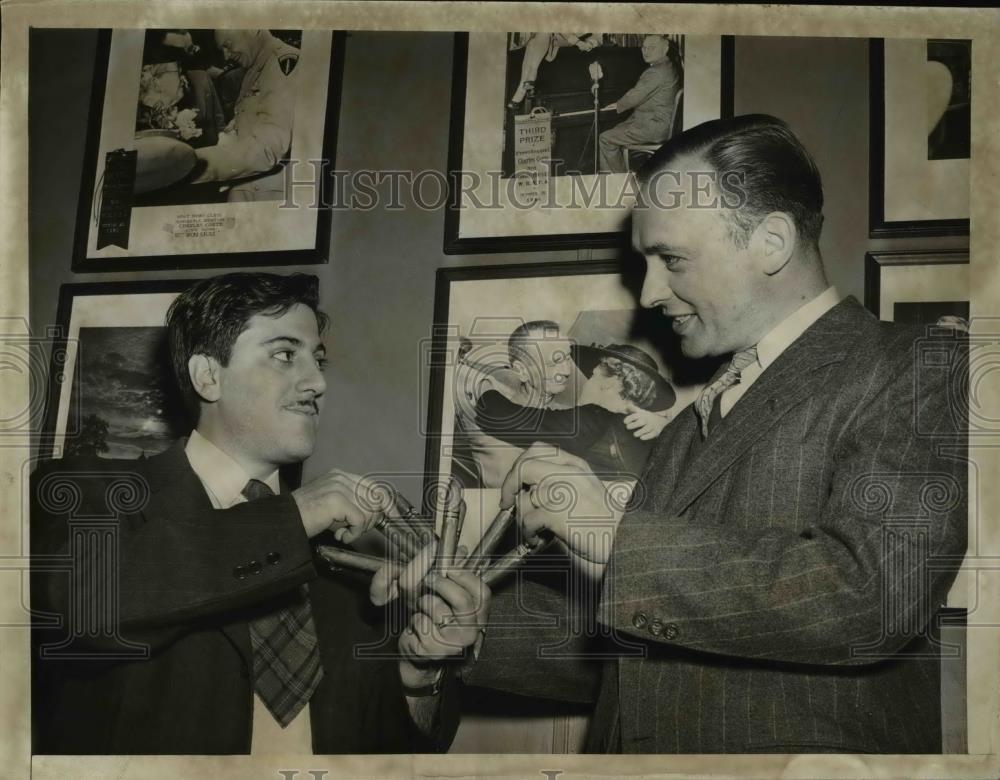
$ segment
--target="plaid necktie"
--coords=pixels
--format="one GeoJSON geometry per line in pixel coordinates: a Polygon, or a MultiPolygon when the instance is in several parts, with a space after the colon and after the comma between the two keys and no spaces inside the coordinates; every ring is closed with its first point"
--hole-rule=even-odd
{"type": "MultiPolygon", "coordinates": [[[[309,700],[323,676],[317,636],[309,602],[307,586],[303,584],[299,589],[289,592],[271,612],[249,622],[253,659],[255,689],[264,704],[283,728],[289,724],[309,700]]],[[[266,484],[251,478],[241,493],[250,501],[275,494],[266,484]]]]}
{"type": "Polygon", "coordinates": [[[715,401],[725,390],[739,383],[741,372],[748,366],[757,360],[756,346],[734,353],[731,360],[713,382],[703,389],[697,400],[695,405],[700,419],[703,438],[708,438],[708,424],[715,401]]]}

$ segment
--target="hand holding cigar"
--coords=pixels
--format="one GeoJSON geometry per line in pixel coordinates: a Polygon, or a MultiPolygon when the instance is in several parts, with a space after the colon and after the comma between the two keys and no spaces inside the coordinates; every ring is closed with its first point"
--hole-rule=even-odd
{"type": "Polygon", "coordinates": [[[383,569],[389,572],[402,570],[400,564],[384,558],[330,545],[318,545],[316,549],[319,555],[334,568],[347,568],[375,573],[383,569]]]}
{"type": "Polygon", "coordinates": [[[478,574],[482,574],[490,562],[490,556],[509,526],[515,514],[515,510],[513,506],[500,510],[494,519],[484,532],[479,542],[464,562],[464,568],[471,570],[478,574]]]}
{"type": "Polygon", "coordinates": [[[515,507],[522,532],[526,538],[546,530],[563,541],[574,555],[586,562],[603,566],[609,559],[615,532],[624,510],[624,501],[620,507],[609,503],[607,489],[584,459],[565,452],[553,455],[548,445],[534,444],[519,457],[504,481],[501,491],[501,508],[515,507]],[[572,517],[587,518],[587,526],[583,531],[573,526],[572,517]]]}

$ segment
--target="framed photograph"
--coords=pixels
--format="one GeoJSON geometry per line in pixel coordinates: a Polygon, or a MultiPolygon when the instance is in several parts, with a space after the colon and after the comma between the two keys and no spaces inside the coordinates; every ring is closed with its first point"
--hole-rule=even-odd
{"type": "Polygon", "coordinates": [[[873,39],[870,43],[870,234],[872,238],[953,235],[969,234],[970,195],[969,172],[971,153],[971,40],[932,39],[873,39]]]}
{"type": "Polygon", "coordinates": [[[930,325],[936,324],[942,317],[957,317],[967,321],[970,315],[969,254],[964,250],[868,252],[865,258],[865,306],[882,320],[930,325]]]}
{"type": "MultiPolygon", "coordinates": [[[[524,449],[536,441],[584,458],[604,481],[631,486],[643,467],[655,437],[643,441],[624,425],[625,416],[639,410],[658,431],[682,408],[693,401],[714,367],[684,360],[669,321],[660,312],[640,308],[637,301],[642,269],[612,262],[598,261],[439,269],[437,279],[433,341],[425,347],[421,362],[429,376],[428,414],[425,497],[442,493],[434,488],[453,476],[464,488],[469,513],[463,528],[463,544],[476,545],[478,532],[494,518],[502,480],[524,449]]],[[[424,506],[429,514],[435,514],[436,506],[424,506]]]]}
{"type": "Polygon", "coordinates": [[[612,246],[623,240],[623,221],[635,199],[633,171],[667,139],[682,129],[733,113],[733,38],[724,36],[695,36],[678,33],[507,33],[457,33],[455,45],[449,161],[450,196],[446,213],[444,252],[448,254],[612,246]]]}
{"type": "Polygon", "coordinates": [[[144,458],[161,451],[186,432],[183,405],[172,377],[166,343],[164,321],[167,310],[177,295],[194,282],[190,280],[162,280],[141,282],[68,284],[61,287],[49,380],[47,419],[41,450],[41,458],[87,455],[111,458],[144,458]]]}
{"type": "Polygon", "coordinates": [[[320,30],[103,29],[97,56],[73,261],[74,272],[321,263],[328,260],[330,229],[327,164],[333,165],[343,64],[344,34],[320,30]]]}

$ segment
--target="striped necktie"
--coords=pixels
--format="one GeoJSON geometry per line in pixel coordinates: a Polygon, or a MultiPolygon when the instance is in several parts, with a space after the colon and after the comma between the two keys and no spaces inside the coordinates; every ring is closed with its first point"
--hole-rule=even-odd
{"type": "Polygon", "coordinates": [[[716,399],[727,389],[739,383],[741,372],[748,366],[757,360],[756,346],[734,353],[732,358],[715,380],[702,390],[695,404],[701,424],[701,430],[703,438],[708,438],[708,422],[716,399]]]}
{"type": "MultiPolygon", "coordinates": [[[[255,689],[264,704],[283,728],[290,723],[310,699],[323,676],[316,631],[309,604],[307,585],[302,585],[299,589],[286,593],[280,600],[281,605],[270,612],[250,621],[249,626],[253,657],[255,689]]],[[[275,495],[263,481],[251,479],[241,493],[249,500],[275,495]]]]}

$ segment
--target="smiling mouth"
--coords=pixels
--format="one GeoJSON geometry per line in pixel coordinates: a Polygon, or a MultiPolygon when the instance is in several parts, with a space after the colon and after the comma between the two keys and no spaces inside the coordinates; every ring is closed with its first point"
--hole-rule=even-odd
{"type": "Polygon", "coordinates": [[[669,315],[672,320],[672,325],[674,332],[679,333],[685,329],[694,319],[696,315],[692,312],[687,314],[679,315],[669,315]]]}

